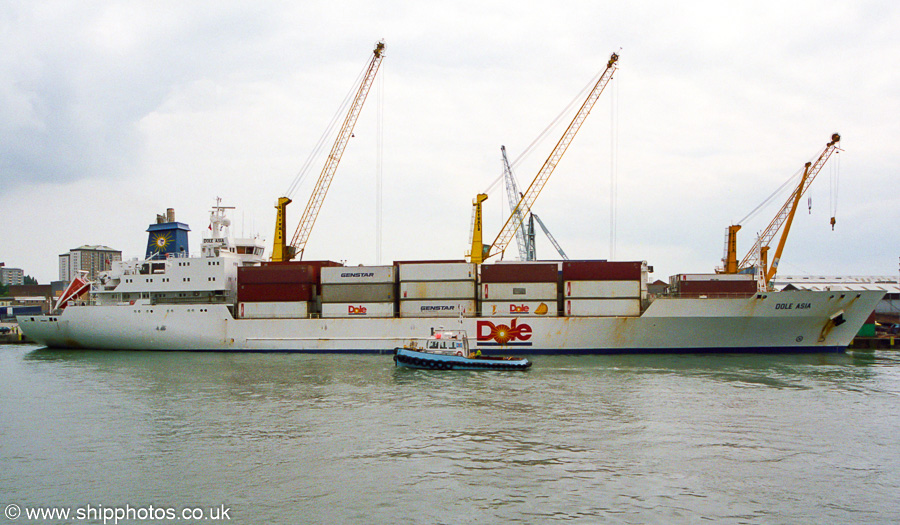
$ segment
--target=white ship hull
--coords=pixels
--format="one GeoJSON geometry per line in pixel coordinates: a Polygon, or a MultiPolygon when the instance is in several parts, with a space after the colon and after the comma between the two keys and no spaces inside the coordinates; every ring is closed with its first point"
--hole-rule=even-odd
{"type": "Polygon", "coordinates": [[[389,352],[409,339],[422,337],[441,327],[468,332],[472,347],[488,354],[582,354],[688,352],[821,352],[845,350],[882,297],[883,291],[789,291],[758,294],[749,298],[658,298],[638,317],[495,317],[443,318],[235,319],[225,304],[70,306],[59,315],[19,317],[20,327],[28,337],[49,347],[124,350],[206,351],[274,351],[338,353],[353,352],[389,352]]]}

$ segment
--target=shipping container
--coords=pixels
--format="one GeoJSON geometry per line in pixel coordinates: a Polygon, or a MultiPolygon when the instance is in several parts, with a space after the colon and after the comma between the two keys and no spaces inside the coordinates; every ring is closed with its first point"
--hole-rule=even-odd
{"type": "Polygon", "coordinates": [[[641,299],[566,299],[564,302],[564,315],[574,317],[636,317],[640,315],[641,311],[641,299]]]}
{"type": "Polygon", "coordinates": [[[0,309],[0,313],[4,315],[0,315],[0,319],[9,319],[13,320],[18,316],[24,316],[41,315],[43,312],[42,306],[34,305],[16,305],[14,306],[8,306],[0,309]]]}
{"type": "Polygon", "coordinates": [[[401,300],[454,299],[476,299],[476,286],[474,281],[429,281],[407,282],[400,281],[399,296],[401,300]]]}
{"type": "Polygon", "coordinates": [[[286,301],[282,302],[238,302],[238,317],[249,319],[274,318],[304,318],[308,317],[310,310],[310,302],[304,301],[286,301]]]}
{"type": "Polygon", "coordinates": [[[686,296],[708,296],[749,295],[756,293],[758,286],[755,274],[678,274],[670,277],[670,293],[686,296]]]}
{"type": "Polygon", "coordinates": [[[315,285],[307,283],[293,283],[289,284],[242,284],[238,286],[237,298],[239,302],[273,302],[296,301],[310,301],[315,299],[314,295],[315,285]]]}
{"type": "Polygon", "coordinates": [[[758,287],[756,281],[734,281],[730,280],[720,281],[683,281],[678,284],[676,293],[683,297],[701,296],[714,297],[741,296],[751,296],[757,293],[758,287]]]}
{"type": "Polygon", "coordinates": [[[501,316],[507,317],[512,316],[529,316],[556,317],[558,314],[558,303],[555,300],[551,301],[481,301],[481,315],[486,317],[501,316]]]}
{"type": "Polygon", "coordinates": [[[396,291],[395,284],[391,283],[383,283],[379,284],[321,284],[321,299],[323,303],[377,302],[391,302],[395,300],[396,296],[396,291]]]}
{"type": "Polygon", "coordinates": [[[476,311],[476,303],[474,299],[472,300],[409,300],[400,302],[400,317],[470,317],[475,315],[476,311]]]}
{"type": "Polygon", "coordinates": [[[875,337],[877,332],[876,331],[876,325],[873,323],[864,323],[857,335],[859,337],[875,337]]]}
{"type": "Polygon", "coordinates": [[[304,283],[317,284],[320,279],[320,270],[322,266],[340,266],[340,264],[329,261],[293,262],[266,262],[259,266],[247,266],[238,268],[238,284],[271,284],[304,283]]]}
{"type": "Polygon", "coordinates": [[[365,284],[394,283],[397,279],[397,269],[393,266],[356,266],[352,267],[326,267],[321,269],[321,284],[365,284]]]}
{"type": "Polygon", "coordinates": [[[437,263],[413,264],[403,264],[399,266],[399,278],[401,282],[406,281],[475,281],[477,276],[476,270],[477,264],[460,262],[446,263],[435,262],[437,263]]]}
{"type": "Polygon", "coordinates": [[[285,266],[281,267],[259,266],[238,267],[238,284],[271,284],[308,283],[315,283],[315,274],[313,268],[305,266],[285,266]]]}
{"type": "Polygon", "coordinates": [[[710,274],[680,274],[670,277],[670,282],[679,281],[756,281],[756,274],[724,274],[712,273],[710,274]]]}
{"type": "Polygon", "coordinates": [[[547,283],[541,282],[519,283],[494,282],[488,283],[482,283],[480,286],[480,300],[507,301],[544,301],[548,300],[553,301],[557,300],[558,292],[557,281],[547,283]]]}
{"type": "Polygon", "coordinates": [[[464,259],[448,259],[444,260],[414,260],[394,261],[393,265],[398,267],[402,265],[417,264],[435,264],[458,263],[463,263],[468,262],[464,259]]]}
{"type": "Polygon", "coordinates": [[[564,284],[564,296],[568,298],[602,298],[606,299],[619,298],[641,298],[641,283],[638,281],[566,281],[564,284]]]}
{"type": "Polygon", "coordinates": [[[285,261],[281,262],[263,262],[259,268],[268,268],[274,270],[281,270],[290,271],[291,268],[304,268],[304,272],[308,275],[309,280],[304,282],[316,283],[320,282],[320,276],[321,268],[326,267],[338,267],[343,266],[341,263],[332,261],[285,261]]]}
{"type": "Polygon", "coordinates": [[[517,263],[505,263],[483,264],[481,268],[481,283],[554,283],[558,282],[559,263],[536,263],[521,262],[517,263]]]}
{"type": "Polygon", "coordinates": [[[322,304],[322,318],[354,318],[367,317],[371,318],[376,317],[382,318],[387,317],[394,317],[396,309],[395,302],[350,302],[346,303],[330,303],[322,304]]]}
{"type": "Polygon", "coordinates": [[[562,277],[564,281],[594,281],[609,280],[616,281],[641,280],[647,271],[646,263],[639,261],[628,262],[597,260],[589,260],[585,261],[564,261],[562,267],[562,277]]]}

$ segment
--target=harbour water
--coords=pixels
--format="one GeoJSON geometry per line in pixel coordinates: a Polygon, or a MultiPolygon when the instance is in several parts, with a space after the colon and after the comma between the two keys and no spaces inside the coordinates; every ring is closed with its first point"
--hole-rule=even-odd
{"type": "Polygon", "coordinates": [[[7,513],[0,523],[104,523],[102,509],[144,509],[118,523],[590,523],[900,523],[900,354],[890,350],[789,356],[747,355],[537,356],[530,372],[451,372],[396,369],[389,355],[335,355],[57,351],[28,346],[0,346],[0,504],[7,513]],[[26,512],[37,507],[69,509],[70,519],[28,519],[26,512]],[[176,520],[146,514],[149,506],[178,513],[176,520]],[[76,519],[93,507],[96,519],[76,519]]]}

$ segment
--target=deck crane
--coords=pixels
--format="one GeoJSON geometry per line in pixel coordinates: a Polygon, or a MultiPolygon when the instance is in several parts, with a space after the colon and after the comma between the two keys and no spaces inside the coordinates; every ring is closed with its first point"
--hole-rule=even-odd
{"type": "MultiPolygon", "coordinates": [[[[760,234],[753,246],[744,258],[738,264],[736,254],[736,235],[741,225],[732,225],[728,227],[727,232],[725,265],[723,273],[741,273],[749,271],[755,267],[761,273],[761,287],[772,280],[776,274],[779,263],[791,226],[793,218],[803,195],[807,190],[830,156],[836,151],[841,137],[838,133],[833,133],[831,139],[813,162],[807,162],[799,184],[793,191],[766,229],[760,234]],[[768,252],[771,242],[783,225],[784,230],[778,243],[771,265],[768,267],[768,252]]],[[[834,216],[830,221],[834,225],[834,216]]]]}
{"type": "Polygon", "coordinates": [[[383,58],[384,42],[379,40],[374,49],[373,55],[351,103],[350,108],[330,152],[290,244],[286,245],[286,206],[293,201],[288,197],[280,197],[275,205],[277,212],[272,261],[278,262],[291,260],[297,257],[301,259],[308,239],[336,170],[353,131],[355,125],[383,58]]]}
{"type": "MultiPolygon", "coordinates": [[[[527,227],[524,223],[523,210],[518,209],[514,220],[518,222],[519,226],[516,231],[516,236],[520,260],[531,261],[536,260],[535,229],[534,225],[536,221],[563,259],[568,260],[568,257],[542,221],[535,213],[530,212],[527,227]]],[[[518,186],[507,156],[505,146],[501,146],[502,157],[507,194],[511,211],[515,209],[522,194],[518,191],[518,186]]]]}
{"type": "MultiPolygon", "coordinates": [[[[516,222],[515,217],[530,209],[565,152],[605,87],[610,81],[616,68],[618,57],[617,53],[612,53],[605,69],[582,105],[532,182],[513,209],[505,224],[496,238],[490,246],[486,246],[476,241],[474,234],[470,255],[471,262],[480,263],[489,258],[505,251],[522,222],[516,222]]],[[[472,202],[474,207],[479,208],[484,199],[480,198],[483,194],[479,194],[479,198],[472,202]]],[[[480,218],[481,214],[480,209],[475,209],[474,216],[480,218]]],[[[481,234],[481,224],[476,224],[473,229],[477,229],[481,234]]]]}

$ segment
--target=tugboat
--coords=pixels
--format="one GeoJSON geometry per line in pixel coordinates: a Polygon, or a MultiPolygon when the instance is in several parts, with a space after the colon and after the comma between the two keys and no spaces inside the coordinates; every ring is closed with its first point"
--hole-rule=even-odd
{"type": "Polygon", "coordinates": [[[465,330],[447,330],[439,329],[420,346],[417,340],[412,340],[402,347],[395,348],[393,360],[396,366],[423,369],[450,370],[527,370],[532,364],[528,359],[520,357],[494,356],[482,356],[480,351],[474,352],[469,351],[468,339],[465,330]]]}

